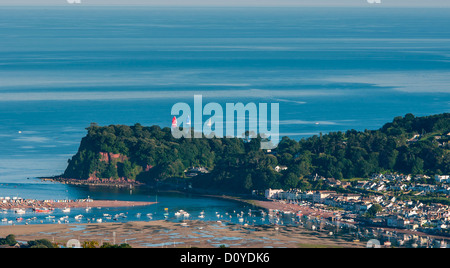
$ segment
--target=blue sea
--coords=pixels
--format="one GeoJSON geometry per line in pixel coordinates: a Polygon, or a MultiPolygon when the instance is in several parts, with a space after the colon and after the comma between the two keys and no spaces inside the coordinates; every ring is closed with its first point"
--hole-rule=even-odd
{"type": "MultiPolygon", "coordinates": [[[[395,117],[411,113],[420,116],[450,112],[450,8],[435,9],[373,8],[191,8],[134,7],[91,7],[70,5],[66,7],[1,7],[0,12],[0,196],[16,196],[41,199],[84,198],[90,194],[99,198],[153,200],[152,194],[90,192],[84,188],[41,182],[33,177],[59,175],[65,170],[68,160],[76,151],[91,121],[103,125],[140,123],[145,126],[158,125],[165,127],[171,125],[171,107],[178,102],[193,104],[193,94],[203,94],[203,102],[234,103],[280,103],[280,135],[298,139],[333,131],[377,129],[395,117]]],[[[225,206],[228,211],[238,204],[224,201],[205,201],[196,197],[168,195],[162,198],[169,207],[180,209],[181,200],[190,200],[187,206],[207,205],[210,209],[225,206]]]]}

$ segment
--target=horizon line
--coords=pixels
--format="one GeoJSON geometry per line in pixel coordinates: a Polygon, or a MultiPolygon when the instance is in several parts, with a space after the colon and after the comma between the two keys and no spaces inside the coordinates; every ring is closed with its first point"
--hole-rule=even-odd
{"type": "Polygon", "coordinates": [[[207,5],[200,4],[182,5],[172,4],[174,5],[160,4],[121,4],[117,3],[107,4],[89,4],[85,3],[77,4],[71,4],[67,3],[55,4],[46,3],[40,4],[16,4],[18,3],[10,4],[4,4],[0,3],[0,6],[7,7],[71,7],[75,8],[78,7],[144,7],[167,8],[300,8],[304,7],[325,8],[374,8],[378,9],[387,8],[401,8],[405,9],[426,8],[450,8],[450,5],[422,5],[422,4],[407,6],[392,4],[367,4],[349,5],[329,4],[325,5],[307,4],[303,4],[293,5],[289,4],[283,5],[272,5],[268,4],[262,5],[229,5],[225,4],[207,5]]]}

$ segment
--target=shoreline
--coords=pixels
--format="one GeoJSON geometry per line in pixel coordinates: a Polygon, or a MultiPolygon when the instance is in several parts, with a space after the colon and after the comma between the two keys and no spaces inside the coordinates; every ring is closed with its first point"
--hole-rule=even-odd
{"type": "Polygon", "coordinates": [[[68,200],[70,202],[56,202],[44,200],[40,201],[36,200],[23,200],[23,203],[0,203],[0,209],[5,209],[10,210],[21,209],[46,208],[52,209],[56,208],[60,209],[67,208],[76,208],[95,207],[108,208],[106,207],[114,208],[123,207],[127,207],[146,206],[155,204],[158,202],[147,202],[129,201],[107,200],[78,201],[68,200]]]}

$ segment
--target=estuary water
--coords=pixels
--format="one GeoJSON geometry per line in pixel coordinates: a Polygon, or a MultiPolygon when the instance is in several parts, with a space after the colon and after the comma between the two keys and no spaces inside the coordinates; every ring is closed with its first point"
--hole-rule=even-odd
{"type": "MultiPolygon", "coordinates": [[[[134,193],[90,191],[86,188],[38,182],[34,177],[58,175],[63,172],[70,157],[75,154],[89,124],[94,121],[100,125],[140,123],[145,126],[158,125],[166,127],[171,125],[171,107],[178,102],[193,104],[193,94],[203,94],[203,102],[280,103],[280,135],[298,139],[332,131],[377,129],[397,116],[413,113],[418,116],[450,112],[450,9],[342,8],[184,8],[67,6],[63,7],[1,7],[0,12],[0,196],[19,196],[23,198],[53,199],[76,198],[128,199],[153,200],[156,196],[134,193]]],[[[242,206],[233,202],[185,196],[160,196],[161,205],[175,211],[185,206],[197,213],[201,210],[215,210],[223,206],[225,212],[242,206]]]]}
{"type": "Polygon", "coordinates": [[[269,218],[262,219],[259,209],[243,203],[228,200],[174,192],[158,192],[143,188],[130,189],[107,187],[79,186],[64,185],[55,183],[41,182],[34,179],[30,183],[6,184],[0,185],[0,196],[18,197],[25,196],[32,199],[43,200],[49,197],[53,200],[82,199],[91,198],[95,200],[116,200],[135,201],[156,202],[156,204],[145,206],[110,208],[90,207],[88,202],[84,208],[71,208],[67,213],[58,208],[48,213],[35,212],[31,209],[26,209],[24,214],[19,214],[12,210],[0,210],[0,225],[47,224],[58,223],[79,224],[84,223],[142,221],[164,220],[179,221],[187,219],[192,220],[220,221],[246,224],[256,224],[269,223],[269,218]],[[180,210],[189,214],[176,215],[180,210]],[[238,218],[242,218],[241,223],[238,218]]]}

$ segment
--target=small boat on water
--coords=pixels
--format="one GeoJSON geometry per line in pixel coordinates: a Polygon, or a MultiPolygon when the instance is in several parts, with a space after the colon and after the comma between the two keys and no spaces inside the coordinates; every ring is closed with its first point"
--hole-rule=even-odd
{"type": "Polygon", "coordinates": [[[50,213],[51,211],[50,209],[46,208],[36,208],[35,207],[34,212],[39,213],[50,213]]]}
{"type": "Polygon", "coordinates": [[[16,212],[14,213],[19,214],[24,214],[27,212],[23,209],[18,209],[14,211],[16,212]]]}
{"type": "Polygon", "coordinates": [[[116,221],[120,218],[127,218],[127,216],[123,213],[119,213],[121,214],[116,214],[113,219],[114,220],[116,221]]]}
{"type": "Polygon", "coordinates": [[[81,220],[83,217],[84,216],[80,214],[80,215],[75,216],[75,220],[81,220]]]}
{"type": "Polygon", "coordinates": [[[70,213],[71,209],[69,208],[64,208],[62,211],[65,213],[70,213]]]}
{"type": "Polygon", "coordinates": [[[190,214],[183,210],[179,210],[179,211],[175,213],[175,216],[179,217],[183,216],[185,217],[189,217],[190,215],[190,214]]]}

